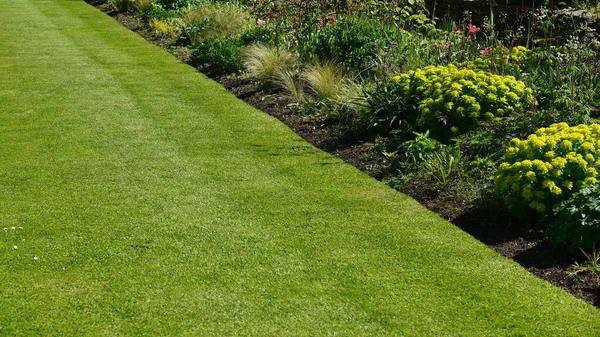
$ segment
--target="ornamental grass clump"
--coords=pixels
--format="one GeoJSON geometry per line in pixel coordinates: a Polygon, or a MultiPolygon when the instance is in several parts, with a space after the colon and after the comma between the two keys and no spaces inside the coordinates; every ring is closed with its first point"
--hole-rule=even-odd
{"type": "Polygon", "coordinates": [[[251,76],[255,78],[264,85],[272,85],[279,82],[280,75],[290,72],[294,72],[297,67],[295,55],[285,49],[279,49],[260,44],[255,44],[244,49],[241,56],[243,69],[251,76]]]}
{"type": "Polygon", "coordinates": [[[496,190],[504,195],[510,207],[515,208],[523,207],[535,210],[543,215],[549,214],[552,208],[561,202],[566,200],[583,187],[596,183],[600,166],[600,124],[570,126],[565,123],[558,123],[546,128],[539,129],[525,140],[512,139],[504,157],[504,161],[500,166],[496,176],[496,190]]]}
{"type": "Polygon", "coordinates": [[[394,77],[397,84],[397,97],[404,100],[407,108],[416,108],[418,112],[417,124],[421,129],[430,130],[433,135],[444,138],[471,130],[483,121],[502,118],[511,114],[521,112],[534,106],[534,100],[531,89],[526,87],[524,83],[517,80],[512,76],[502,76],[479,70],[461,69],[451,64],[447,66],[430,66],[416,70],[394,77]]]}

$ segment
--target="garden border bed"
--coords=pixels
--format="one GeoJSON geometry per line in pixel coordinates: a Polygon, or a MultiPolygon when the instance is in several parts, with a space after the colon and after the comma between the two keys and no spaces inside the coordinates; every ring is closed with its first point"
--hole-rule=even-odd
{"type": "MultiPolygon", "coordinates": [[[[600,308],[600,286],[594,275],[582,273],[573,276],[569,269],[577,260],[573,257],[562,254],[553,249],[537,231],[523,232],[523,221],[512,218],[502,213],[502,209],[492,204],[481,203],[476,207],[466,207],[443,191],[432,188],[431,184],[416,180],[398,190],[412,197],[428,208],[459,227],[504,256],[513,260],[535,275],[600,308]]],[[[282,95],[260,91],[250,80],[230,75],[214,76],[206,75],[221,84],[240,99],[278,119],[300,136],[315,146],[345,161],[378,180],[385,181],[395,174],[385,167],[385,158],[377,144],[361,143],[348,131],[336,124],[326,120],[320,120],[296,114],[288,104],[292,102],[282,95]]],[[[112,12],[106,5],[98,5],[88,0],[88,2],[115,19],[127,28],[168,51],[183,62],[187,61],[187,56],[183,49],[173,46],[144,27],[139,18],[134,15],[112,12]]]]}

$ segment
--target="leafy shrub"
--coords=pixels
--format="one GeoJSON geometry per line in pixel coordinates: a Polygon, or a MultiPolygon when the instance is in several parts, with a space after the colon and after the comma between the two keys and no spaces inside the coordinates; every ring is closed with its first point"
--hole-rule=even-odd
{"type": "Polygon", "coordinates": [[[267,0],[247,0],[243,2],[249,5],[255,20],[272,32],[274,46],[296,47],[297,42],[314,33],[321,28],[336,23],[339,18],[351,13],[360,13],[366,16],[377,17],[379,25],[384,20],[387,25],[392,26],[400,21],[411,21],[410,24],[416,23],[420,17],[425,15],[411,15],[415,9],[424,10],[423,2],[399,0],[372,0],[368,1],[348,0],[330,0],[316,1],[294,0],[279,1],[267,0]]]}
{"type": "Polygon", "coordinates": [[[432,138],[428,138],[429,132],[423,133],[415,133],[416,138],[402,143],[399,147],[399,151],[405,161],[404,167],[409,170],[419,170],[427,177],[432,179],[436,183],[438,187],[447,190],[450,184],[450,177],[459,173],[462,169],[462,159],[460,150],[456,147],[442,144],[432,138]]]}
{"type": "Polygon", "coordinates": [[[263,26],[258,25],[243,32],[240,37],[241,40],[244,45],[250,45],[259,43],[269,45],[278,45],[277,41],[274,40],[278,38],[278,35],[274,34],[272,30],[268,29],[263,26]]]}
{"type": "Polygon", "coordinates": [[[547,214],[553,206],[571,197],[573,193],[590,184],[596,183],[600,166],[600,124],[569,126],[565,123],[556,123],[547,128],[541,128],[524,140],[512,139],[504,157],[504,161],[500,166],[496,176],[496,190],[505,195],[510,206],[516,207],[523,206],[537,211],[542,214],[547,214]]]}
{"type": "Polygon", "coordinates": [[[142,21],[148,23],[154,20],[167,21],[174,17],[174,12],[165,9],[159,6],[153,3],[147,7],[142,13],[142,21]]]}
{"type": "Polygon", "coordinates": [[[240,71],[240,62],[239,60],[242,47],[242,43],[238,38],[222,39],[207,39],[195,45],[191,48],[192,50],[191,62],[197,66],[204,66],[206,71],[212,73],[230,73],[240,71]]]}
{"type": "Polygon", "coordinates": [[[574,251],[578,248],[585,249],[593,249],[600,241],[600,184],[594,184],[578,191],[569,199],[554,209],[555,221],[546,229],[546,234],[555,245],[564,244],[568,244],[570,251],[574,251]]]}
{"type": "Polygon", "coordinates": [[[349,70],[358,73],[372,71],[373,61],[376,56],[384,52],[385,48],[395,41],[400,33],[396,27],[381,24],[377,21],[364,19],[357,16],[341,17],[333,23],[326,25],[315,33],[305,38],[300,41],[299,50],[301,58],[305,60],[337,60],[349,70]]]}
{"type": "Polygon", "coordinates": [[[192,22],[188,22],[180,25],[181,33],[178,40],[178,44],[183,45],[193,45],[198,43],[204,39],[215,38],[206,33],[206,31],[209,31],[209,26],[211,26],[213,20],[211,18],[207,18],[203,20],[199,20],[192,22]]]}
{"type": "MultiPolygon", "coordinates": [[[[462,133],[472,129],[481,121],[489,120],[506,116],[533,106],[534,101],[531,89],[526,87],[523,83],[510,76],[495,75],[488,72],[460,69],[451,64],[447,66],[430,66],[416,70],[394,77],[396,84],[393,88],[397,99],[404,100],[403,104],[405,109],[418,109],[418,117],[417,123],[420,128],[431,130],[433,134],[443,138],[453,134],[462,133]]],[[[398,113],[389,110],[390,115],[386,116],[391,121],[398,113]]]]}
{"type": "Polygon", "coordinates": [[[386,137],[390,134],[394,134],[402,140],[409,140],[416,129],[416,123],[418,116],[418,111],[416,106],[410,107],[407,105],[408,97],[398,97],[398,82],[390,78],[386,78],[374,84],[366,83],[364,86],[364,97],[356,102],[356,115],[352,126],[355,132],[366,138],[377,136],[386,137]]]}

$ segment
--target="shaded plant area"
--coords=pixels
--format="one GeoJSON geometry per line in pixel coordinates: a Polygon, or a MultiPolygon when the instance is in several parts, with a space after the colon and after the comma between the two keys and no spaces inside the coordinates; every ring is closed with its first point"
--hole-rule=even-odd
{"type": "Polygon", "coordinates": [[[600,301],[598,276],[591,268],[599,241],[597,221],[589,215],[600,211],[595,202],[600,196],[597,180],[600,164],[600,147],[596,135],[599,106],[600,65],[596,35],[590,22],[565,19],[556,8],[541,6],[531,12],[525,29],[498,29],[492,5],[490,16],[479,24],[468,17],[436,19],[422,2],[384,1],[357,2],[353,1],[220,1],[146,2],[129,0],[128,6],[107,2],[99,6],[130,28],[216,79],[241,99],[281,120],[312,144],[339,157],[372,176],[409,195],[502,254],[518,262],[529,271],[598,306],[600,301]]]}

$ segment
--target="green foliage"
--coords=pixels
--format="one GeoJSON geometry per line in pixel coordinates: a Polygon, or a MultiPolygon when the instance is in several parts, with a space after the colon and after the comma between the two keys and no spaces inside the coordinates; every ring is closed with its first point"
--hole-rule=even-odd
{"type": "Polygon", "coordinates": [[[600,184],[594,184],[588,187],[585,187],[573,194],[573,196],[558,206],[554,208],[555,219],[548,227],[545,233],[555,245],[567,244],[572,252],[578,248],[585,249],[591,249],[600,243],[600,184]]]}
{"type": "Polygon", "coordinates": [[[250,45],[259,43],[261,44],[272,45],[274,46],[279,45],[280,41],[275,41],[279,36],[273,33],[273,31],[263,26],[258,25],[248,29],[241,34],[240,39],[244,45],[250,45]]]}
{"type": "Polygon", "coordinates": [[[153,3],[147,7],[142,13],[142,21],[148,23],[154,20],[167,21],[175,16],[174,12],[165,9],[153,3]]]}
{"type": "Polygon", "coordinates": [[[134,0],[136,6],[139,11],[139,12],[143,13],[149,9],[154,3],[154,0],[134,0]]]}
{"type": "Polygon", "coordinates": [[[196,44],[205,39],[226,39],[234,37],[238,37],[250,27],[251,20],[248,12],[243,7],[228,3],[205,3],[189,8],[182,14],[182,22],[180,43],[187,44],[196,44]]]}
{"type": "Polygon", "coordinates": [[[354,122],[353,128],[358,132],[364,133],[365,137],[382,136],[388,136],[391,132],[404,140],[408,140],[416,128],[416,123],[418,116],[418,111],[416,106],[408,107],[408,101],[415,101],[409,97],[398,97],[397,92],[398,82],[390,78],[385,78],[377,83],[365,86],[365,97],[356,102],[357,107],[357,115],[354,122]]]}
{"type": "Polygon", "coordinates": [[[524,68],[528,62],[532,62],[534,55],[534,51],[522,46],[518,46],[509,48],[502,46],[491,48],[482,49],[482,55],[471,61],[465,62],[459,65],[469,69],[487,71],[502,75],[511,75],[520,78],[524,68]]]}
{"type": "Polygon", "coordinates": [[[463,165],[461,153],[457,147],[443,144],[429,137],[429,132],[421,133],[415,132],[415,139],[403,142],[398,148],[398,150],[393,152],[385,152],[384,155],[393,162],[400,162],[400,171],[413,177],[416,172],[426,179],[431,180],[441,189],[446,190],[450,187],[451,177],[461,174],[463,170],[463,165]]]}
{"type": "Polygon", "coordinates": [[[411,140],[405,142],[400,145],[399,150],[402,153],[405,160],[405,165],[412,167],[417,167],[440,146],[440,143],[434,139],[429,138],[429,130],[424,133],[414,132],[415,139],[411,140]]]}
{"type": "Polygon", "coordinates": [[[155,3],[159,6],[167,10],[174,10],[172,11],[178,10],[197,3],[200,1],[196,0],[156,0],[155,3]]]}
{"type": "Polygon", "coordinates": [[[536,48],[523,71],[528,74],[523,80],[534,89],[536,95],[539,99],[539,107],[557,116],[556,121],[563,121],[573,125],[589,122],[592,108],[597,105],[599,88],[600,70],[596,63],[598,56],[589,46],[574,41],[562,47],[536,48]]]}
{"type": "Polygon", "coordinates": [[[164,21],[155,19],[152,19],[148,24],[151,29],[159,36],[165,38],[172,38],[176,37],[179,33],[177,26],[169,22],[164,21]]]}
{"type": "Polygon", "coordinates": [[[242,44],[239,38],[230,38],[228,39],[206,39],[191,47],[192,52],[191,59],[192,64],[203,67],[203,70],[212,73],[220,74],[225,73],[232,73],[240,70],[240,57],[242,46],[242,44]]]}
{"type": "Polygon", "coordinates": [[[108,3],[112,9],[116,11],[121,13],[130,11],[136,8],[136,2],[133,0],[109,0],[108,3]]]}
{"type": "MultiPolygon", "coordinates": [[[[482,121],[497,119],[511,114],[520,112],[532,106],[534,101],[531,90],[511,76],[505,76],[495,75],[487,72],[464,69],[460,69],[452,65],[446,66],[430,66],[403,74],[393,78],[398,84],[393,87],[397,99],[405,100],[404,104],[406,109],[417,109],[418,118],[417,123],[420,128],[431,130],[433,134],[441,138],[445,138],[453,134],[463,133],[472,129],[482,121]]],[[[395,118],[394,112],[390,111],[389,119],[395,118]]]]}
{"type": "Polygon", "coordinates": [[[282,89],[289,94],[295,101],[300,102],[304,101],[305,95],[303,88],[303,83],[298,79],[298,75],[296,69],[292,68],[283,68],[276,72],[274,81],[274,85],[282,89]]]}
{"type": "Polygon", "coordinates": [[[506,197],[509,206],[515,207],[521,206],[536,210],[542,214],[547,214],[555,205],[570,198],[574,193],[587,185],[596,183],[600,166],[600,125],[581,125],[570,127],[565,123],[558,123],[546,128],[541,128],[524,140],[512,139],[504,157],[504,162],[500,165],[496,178],[496,190],[506,197]]]}
{"type": "Polygon", "coordinates": [[[311,34],[321,26],[333,20],[335,20],[332,13],[344,13],[347,9],[347,4],[343,4],[343,1],[313,1],[295,0],[283,1],[261,0],[252,0],[250,8],[257,24],[270,32],[270,39],[255,42],[264,42],[278,47],[282,46],[293,48],[297,45],[298,41],[311,34]]]}
{"type": "Polygon", "coordinates": [[[335,23],[326,25],[315,33],[300,41],[299,50],[301,58],[305,60],[337,60],[349,70],[358,74],[361,73],[365,74],[372,73],[376,57],[384,52],[385,48],[389,46],[399,37],[400,33],[398,29],[392,26],[382,25],[378,21],[366,19],[356,16],[339,17],[335,23]]]}
{"type": "Polygon", "coordinates": [[[333,100],[338,98],[346,82],[346,77],[344,68],[332,61],[326,62],[318,62],[309,65],[302,71],[301,76],[316,99],[325,100],[333,100]]]}
{"type": "Polygon", "coordinates": [[[415,0],[369,0],[367,1],[359,1],[355,9],[356,12],[369,17],[376,17],[381,22],[387,25],[393,25],[407,29],[432,29],[433,25],[430,19],[424,14],[425,10],[425,1],[415,0]]]}
{"type": "Polygon", "coordinates": [[[588,273],[594,275],[600,283],[600,251],[592,248],[590,253],[586,253],[581,247],[580,250],[585,257],[585,261],[581,264],[577,262],[570,266],[569,276],[575,277],[580,273],[588,273]]]}

